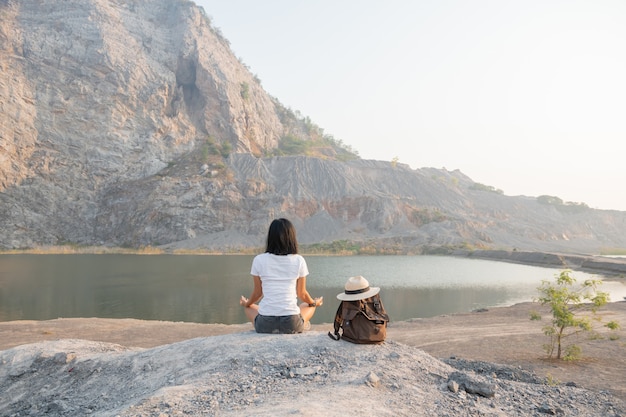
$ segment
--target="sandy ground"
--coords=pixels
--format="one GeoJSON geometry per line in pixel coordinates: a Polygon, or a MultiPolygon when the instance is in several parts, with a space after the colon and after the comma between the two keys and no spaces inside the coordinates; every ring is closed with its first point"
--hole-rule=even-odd
{"type": "MultiPolygon", "coordinates": [[[[621,324],[622,329],[611,333],[618,339],[610,340],[608,328],[598,327],[599,336],[591,338],[587,334],[578,338],[575,343],[582,347],[583,359],[573,362],[548,360],[541,346],[548,341],[540,329],[548,322],[549,314],[539,306],[532,303],[523,303],[511,307],[495,308],[485,311],[390,323],[387,340],[419,348],[436,358],[444,359],[452,357],[518,366],[554,383],[574,382],[577,386],[597,391],[607,391],[625,401],[626,399],[626,302],[615,302],[600,310],[604,321],[615,320],[621,324]],[[543,316],[543,321],[530,321],[530,311],[539,311],[543,316]]],[[[251,324],[227,325],[161,322],[126,319],[81,318],[77,319],[59,319],[47,321],[17,321],[0,323],[0,351],[25,344],[64,339],[80,339],[118,344],[127,347],[151,348],[194,338],[248,332],[252,329],[251,324]]],[[[312,331],[326,332],[332,329],[331,324],[312,325],[312,331]]]]}

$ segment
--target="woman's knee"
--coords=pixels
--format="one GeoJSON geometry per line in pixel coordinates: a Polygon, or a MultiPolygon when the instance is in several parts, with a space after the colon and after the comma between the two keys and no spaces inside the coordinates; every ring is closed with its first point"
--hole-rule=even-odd
{"type": "Polygon", "coordinates": [[[254,323],[254,321],[256,317],[258,314],[258,307],[257,307],[254,305],[253,305],[249,307],[244,307],[244,309],[246,316],[250,322],[254,323]]]}
{"type": "Polygon", "coordinates": [[[310,320],[314,314],[316,309],[316,307],[312,307],[310,306],[306,303],[302,303],[300,306],[300,311],[304,321],[310,321],[310,320]]]}

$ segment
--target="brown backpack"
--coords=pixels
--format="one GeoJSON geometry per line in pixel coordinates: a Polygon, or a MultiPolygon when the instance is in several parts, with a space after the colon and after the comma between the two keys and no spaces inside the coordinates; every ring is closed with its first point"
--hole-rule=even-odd
{"type": "Polygon", "coordinates": [[[334,334],[329,331],[328,335],[335,340],[343,339],[352,343],[365,344],[375,344],[384,342],[386,335],[386,330],[389,317],[378,294],[366,299],[353,301],[341,301],[336,314],[334,322],[334,334]]]}

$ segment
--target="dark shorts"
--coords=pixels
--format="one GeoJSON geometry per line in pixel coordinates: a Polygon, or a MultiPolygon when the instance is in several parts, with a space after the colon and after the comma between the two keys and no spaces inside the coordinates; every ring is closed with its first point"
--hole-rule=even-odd
{"type": "Polygon", "coordinates": [[[254,326],[257,333],[291,334],[296,333],[302,333],[304,329],[304,320],[300,314],[283,316],[264,316],[259,314],[255,317],[254,326]]]}

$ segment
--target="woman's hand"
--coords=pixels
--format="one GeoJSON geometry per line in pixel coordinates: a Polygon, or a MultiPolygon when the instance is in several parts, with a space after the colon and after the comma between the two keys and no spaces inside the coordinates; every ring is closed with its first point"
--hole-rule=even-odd
{"type": "Polygon", "coordinates": [[[323,297],[318,297],[320,298],[314,298],[314,301],[317,307],[321,306],[323,303],[323,297]]]}
{"type": "Polygon", "coordinates": [[[241,306],[246,307],[247,307],[248,299],[242,295],[239,302],[241,306]]]}

